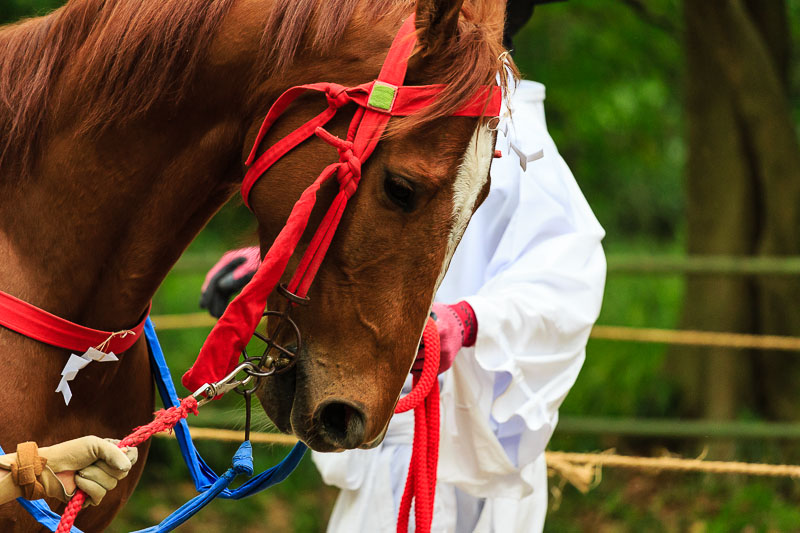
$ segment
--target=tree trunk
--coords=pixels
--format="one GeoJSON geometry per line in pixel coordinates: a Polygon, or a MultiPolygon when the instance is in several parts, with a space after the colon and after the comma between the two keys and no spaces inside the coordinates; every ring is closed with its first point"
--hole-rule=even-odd
{"type": "MultiPolygon", "coordinates": [[[[777,0],[769,2],[734,0],[685,0],[684,7],[687,74],[685,105],[689,152],[686,177],[688,229],[688,250],[689,254],[783,255],[800,253],[800,151],[787,97],[789,44],[785,2],[777,0]]],[[[770,417],[793,418],[798,412],[800,358],[782,353],[752,353],[723,349],[680,349],[671,354],[670,363],[683,389],[684,412],[716,419],[732,418],[745,407],[770,417]]],[[[791,278],[753,279],[693,276],[689,279],[683,317],[683,327],[723,331],[800,334],[800,283],[791,278]]]]}
{"type": "MultiPolygon", "coordinates": [[[[757,234],[757,184],[752,175],[747,155],[747,143],[736,108],[735,96],[708,41],[716,42],[720,39],[706,25],[705,3],[688,0],[684,3],[686,70],[685,104],[688,152],[686,176],[688,236],[688,254],[748,255],[754,253],[757,234]]],[[[736,413],[736,402],[733,392],[747,383],[746,358],[742,352],[728,349],[676,348],[668,359],[683,388],[683,412],[689,415],[728,419],[736,413]]],[[[706,276],[690,276],[687,281],[687,294],[682,321],[685,328],[718,331],[752,331],[754,324],[754,294],[748,280],[706,276]]]]}

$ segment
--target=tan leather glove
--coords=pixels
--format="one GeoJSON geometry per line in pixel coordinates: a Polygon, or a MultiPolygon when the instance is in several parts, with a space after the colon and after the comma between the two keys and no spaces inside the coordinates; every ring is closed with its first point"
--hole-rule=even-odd
{"type": "Polygon", "coordinates": [[[11,474],[0,478],[0,504],[20,496],[29,499],[37,499],[48,495],[66,503],[72,496],[75,489],[68,492],[57,475],[75,473],[74,481],[76,486],[87,493],[87,505],[98,505],[108,491],[114,488],[119,480],[124,478],[139,456],[135,448],[120,449],[113,443],[118,442],[93,436],[88,436],[47,447],[38,450],[35,443],[24,443],[17,446],[17,453],[0,456],[0,468],[11,471],[11,474]]]}

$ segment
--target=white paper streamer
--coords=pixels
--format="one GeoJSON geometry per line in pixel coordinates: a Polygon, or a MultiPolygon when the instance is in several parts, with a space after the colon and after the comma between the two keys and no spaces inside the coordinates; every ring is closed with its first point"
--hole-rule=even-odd
{"type": "Polygon", "coordinates": [[[527,149],[519,147],[516,142],[512,141],[510,144],[511,149],[516,153],[519,158],[521,167],[523,171],[527,171],[527,164],[536,160],[540,159],[544,156],[543,149],[535,150],[527,149]]]}
{"type": "Polygon", "coordinates": [[[89,348],[85,353],[80,356],[72,353],[61,373],[61,379],[55,391],[62,393],[66,405],[69,405],[72,397],[72,393],[68,382],[73,380],[77,375],[79,371],[88,365],[91,361],[104,362],[114,362],[119,360],[117,356],[112,352],[106,353],[94,348],[89,348]]]}
{"type": "MultiPolygon", "coordinates": [[[[531,146],[525,146],[526,142],[524,137],[517,136],[509,143],[511,149],[519,159],[523,172],[527,170],[528,163],[535,161],[544,157],[544,152],[542,148],[537,149],[531,146]]],[[[500,119],[496,130],[508,138],[509,126],[513,127],[513,121],[510,113],[507,111],[500,119]]]]}

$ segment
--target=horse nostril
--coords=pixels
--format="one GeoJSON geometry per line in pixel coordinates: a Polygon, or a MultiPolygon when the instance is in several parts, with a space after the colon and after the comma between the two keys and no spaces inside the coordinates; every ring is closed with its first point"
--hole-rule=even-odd
{"type": "Polygon", "coordinates": [[[363,412],[356,406],[340,401],[329,401],[320,406],[317,410],[316,418],[319,425],[319,436],[329,444],[337,448],[356,448],[362,444],[365,432],[365,418],[363,412]]]}

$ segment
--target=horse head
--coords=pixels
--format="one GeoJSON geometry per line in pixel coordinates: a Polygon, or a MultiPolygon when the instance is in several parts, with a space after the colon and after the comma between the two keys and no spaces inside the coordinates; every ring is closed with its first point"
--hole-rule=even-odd
{"type": "MultiPolygon", "coordinates": [[[[409,63],[406,84],[448,84],[438,103],[418,116],[391,120],[388,133],[362,168],[359,188],[350,200],[326,257],[308,293],[310,304],[294,307],[292,317],[303,337],[299,346],[293,328],[284,328],[278,341],[294,350],[300,349],[289,372],[265,378],[257,393],[264,409],[280,430],[294,433],[314,449],[326,451],[373,446],[380,442],[413,361],[433,297],[472,214],[487,195],[494,137],[486,118],[447,116],[482,84],[493,83],[500,66],[498,59],[502,9],[463,7],[463,0],[419,0],[416,5],[417,47],[409,63]],[[479,14],[495,18],[475,19],[479,14]]],[[[282,228],[292,206],[312,178],[337,159],[335,149],[317,139],[306,142],[273,165],[249,193],[249,203],[258,221],[262,252],[266,252],[282,228]]],[[[339,46],[347,53],[332,53],[323,66],[310,67],[309,82],[322,81],[311,76],[334,76],[336,82],[350,87],[375,78],[402,19],[395,15],[354,26],[339,46]]],[[[298,100],[265,138],[265,148],[320,112],[319,96],[298,100]]],[[[332,179],[323,187],[305,234],[283,278],[286,284],[339,187],[332,179]]],[[[355,106],[348,106],[326,126],[333,133],[344,139],[355,106]]],[[[282,309],[287,303],[277,291],[269,298],[269,309],[282,309]]],[[[261,120],[253,122],[247,141],[252,142],[261,120]]],[[[261,92],[275,91],[269,83],[261,92]]]]}

